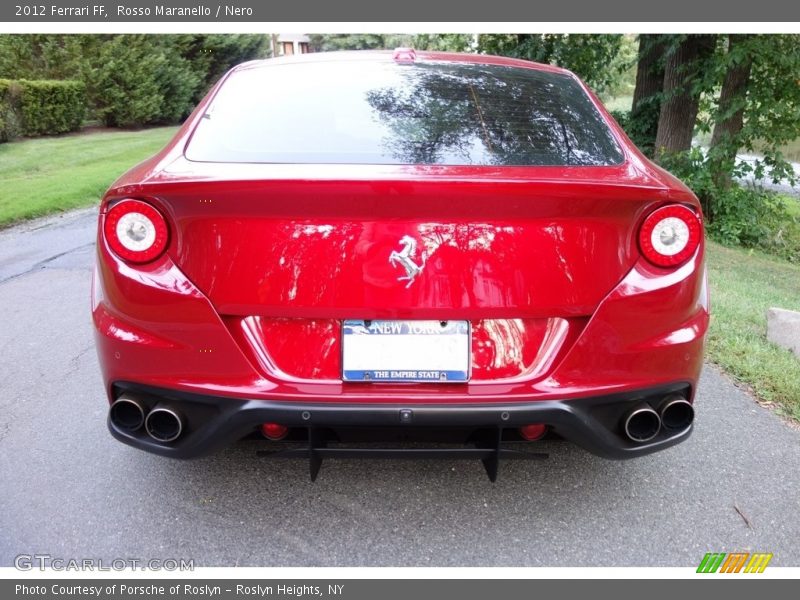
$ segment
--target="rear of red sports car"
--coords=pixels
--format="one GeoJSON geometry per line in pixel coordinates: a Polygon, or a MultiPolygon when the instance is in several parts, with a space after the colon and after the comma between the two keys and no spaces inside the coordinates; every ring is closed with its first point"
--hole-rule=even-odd
{"type": "Polygon", "coordinates": [[[93,306],[98,352],[110,403],[109,428],[119,441],[162,455],[185,458],[205,454],[252,434],[303,442],[294,454],[310,457],[314,476],[322,457],[361,456],[353,441],[421,439],[463,442],[464,448],[416,450],[417,454],[481,457],[494,478],[498,457],[547,434],[565,438],[594,453],[613,458],[634,457],[674,445],[690,435],[708,315],[700,206],[688,188],[639,153],[587,88],[573,74],[553,67],[492,56],[400,53],[343,53],[244,63],[223,77],[162,152],[123,175],[105,195],[100,212],[93,306]]]}

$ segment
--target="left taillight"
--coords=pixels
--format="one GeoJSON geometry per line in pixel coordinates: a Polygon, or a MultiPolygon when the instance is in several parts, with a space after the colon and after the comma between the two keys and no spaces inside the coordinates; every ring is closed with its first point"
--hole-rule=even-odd
{"type": "Polygon", "coordinates": [[[104,236],[112,251],[121,258],[126,261],[139,264],[153,261],[164,253],[169,240],[169,230],[166,220],[158,210],[148,203],[133,199],[125,199],[113,205],[106,214],[104,225],[104,236]]]}

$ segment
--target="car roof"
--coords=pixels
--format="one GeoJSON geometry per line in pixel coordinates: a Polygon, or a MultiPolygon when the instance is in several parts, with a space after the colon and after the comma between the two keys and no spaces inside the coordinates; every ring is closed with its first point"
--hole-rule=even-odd
{"type": "MultiPolygon", "coordinates": [[[[328,62],[394,62],[393,55],[395,51],[391,50],[355,50],[345,51],[319,52],[276,57],[242,63],[233,69],[234,71],[247,70],[282,65],[328,62]]],[[[575,77],[571,71],[557,66],[514,58],[483,54],[427,51],[415,51],[416,58],[413,62],[444,62],[524,68],[560,74],[575,77]]]]}

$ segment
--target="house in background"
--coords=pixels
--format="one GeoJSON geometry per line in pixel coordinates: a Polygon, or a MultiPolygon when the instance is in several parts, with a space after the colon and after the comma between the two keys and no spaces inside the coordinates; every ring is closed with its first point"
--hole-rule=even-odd
{"type": "Polygon", "coordinates": [[[304,34],[274,34],[272,37],[272,48],[273,56],[287,56],[297,54],[302,54],[311,52],[310,45],[310,38],[304,34]]]}

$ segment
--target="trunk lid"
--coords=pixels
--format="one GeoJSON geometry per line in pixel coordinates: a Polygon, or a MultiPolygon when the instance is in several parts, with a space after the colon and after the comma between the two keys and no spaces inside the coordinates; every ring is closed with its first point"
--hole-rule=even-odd
{"type": "MultiPolygon", "coordinates": [[[[176,231],[169,250],[173,260],[223,315],[319,318],[408,318],[412,319],[562,317],[588,316],[637,261],[636,231],[644,212],[666,198],[665,187],[626,183],[626,167],[541,169],[536,180],[521,172],[516,179],[481,176],[396,178],[398,167],[365,179],[290,179],[279,177],[265,165],[208,165],[205,181],[177,182],[163,175],[143,190],[165,208],[176,231]]],[[[279,176],[298,172],[293,165],[278,169],[279,176]]]]}

